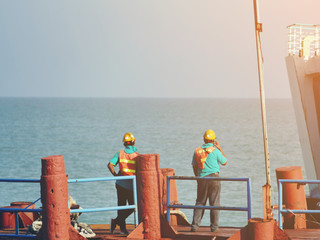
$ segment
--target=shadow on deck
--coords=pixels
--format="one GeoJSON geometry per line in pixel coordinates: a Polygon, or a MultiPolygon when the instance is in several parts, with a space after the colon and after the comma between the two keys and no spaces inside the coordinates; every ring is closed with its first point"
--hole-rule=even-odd
{"type": "MultiPolygon", "coordinates": [[[[218,231],[213,233],[211,232],[209,227],[200,227],[197,232],[191,232],[190,227],[186,226],[173,226],[178,233],[177,239],[182,240],[192,239],[197,240],[206,239],[225,240],[229,238],[242,228],[235,227],[220,227],[218,231]]],[[[109,224],[93,224],[89,226],[91,226],[92,230],[96,233],[96,237],[89,239],[94,240],[119,240],[126,239],[127,235],[120,234],[120,229],[117,227],[112,235],[110,232],[109,224]]],[[[320,239],[320,229],[313,229],[291,230],[285,230],[285,231],[291,240],[320,239]]],[[[15,230],[0,230],[0,233],[13,234],[15,230]]],[[[130,232],[134,230],[134,225],[128,224],[126,229],[130,232]]],[[[7,240],[11,240],[16,238],[10,238],[0,237],[0,239],[7,240]]],[[[20,234],[25,234],[26,229],[20,229],[20,234]]],[[[30,238],[17,238],[17,240],[30,240],[30,238]]],[[[171,238],[163,238],[163,240],[168,240],[171,238]]]]}
{"type": "MultiPolygon", "coordinates": [[[[220,227],[218,231],[213,233],[210,231],[210,227],[200,227],[197,232],[191,232],[190,227],[186,226],[173,226],[178,233],[178,239],[182,240],[185,239],[208,239],[211,237],[216,240],[224,240],[229,238],[235,234],[235,233],[241,229],[237,227],[220,227]]],[[[289,237],[293,240],[301,240],[312,239],[310,240],[320,239],[320,229],[309,229],[295,230],[287,229],[285,231],[289,237]]],[[[109,232],[109,225],[91,225],[92,229],[98,235],[92,240],[98,240],[111,239],[109,240],[118,239],[126,239],[126,235],[121,235],[118,227],[112,236],[109,232]]],[[[129,232],[133,231],[134,227],[132,224],[127,226],[129,232]]],[[[165,238],[162,240],[166,240],[165,238]]]]}

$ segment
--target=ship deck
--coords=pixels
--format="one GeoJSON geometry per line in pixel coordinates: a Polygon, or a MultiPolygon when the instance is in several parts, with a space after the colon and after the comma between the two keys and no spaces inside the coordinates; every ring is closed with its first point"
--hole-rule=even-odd
{"type": "MultiPolygon", "coordinates": [[[[178,239],[182,240],[185,239],[207,239],[224,240],[229,238],[242,228],[234,227],[220,227],[218,231],[214,233],[210,232],[210,228],[203,226],[199,228],[197,232],[191,232],[190,227],[186,226],[173,226],[178,233],[178,239]]],[[[95,240],[119,240],[126,239],[126,235],[121,235],[119,228],[116,228],[113,234],[110,234],[109,229],[109,224],[94,224],[90,225],[92,229],[97,235],[93,238],[89,238],[95,240]]],[[[287,229],[285,231],[289,238],[293,240],[319,239],[320,239],[320,229],[307,229],[297,230],[287,229]]],[[[14,230],[0,230],[0,233],[10,234],[14,234],[14,230]]],[[[134,225],[126,225],[129,232],[134,230],[134,225]]],[[[25,234],[26,229],[20,229],[20,234],[25,234]]],[[[13,238],[8,238],[0,237],[0,239],[15,239],[13,238]]],[[[16,240],[24,240],[23,238],[19,238],[16,240]]],[[[30,239],[29,237],[24,239],[30,239]]],[[[163,240],[167,240],[164,237],[163,240]]]]}
{"type": "MultiPolygon", "coordinates": [[[[197,232],[192,232],[190,231],[190,227],[186,226],[173,226],[174,228],[178,233],[178,239],[209,239],[211,235],[212,238],[216,237],[216,240],[222,240],[227,239],[233,235],[235,233],[241,229],[239,228],[227,227],[223,227],[219,228],[219,231],[214,233],[210,232],[210,228],[208,227],[200,227],[197,232]]],[[[125,239],[123,235],[120,235],[120,230],[117,228],[112,236],[109,232],[109,225],[91,225],[92,230],[97,234],[96,238],[92,238],[95,240],[112,239],[125,239]]],[[[133,231],[133,225],[130,225],[127,227],[129,232],[133,231]]],[[[167,238],[162,238],[165,239],[167,238]]]]}

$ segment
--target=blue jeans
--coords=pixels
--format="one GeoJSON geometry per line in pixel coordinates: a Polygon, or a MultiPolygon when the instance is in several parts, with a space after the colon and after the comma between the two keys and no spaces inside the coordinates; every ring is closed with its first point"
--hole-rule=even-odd
{"type": "MultiPolygon", "coordinates": [[[[199,206],[205,206],[207,201],[208,198],[209,200],[209,205],[212,206],[220,206],[220,199],[221,183],[220,181],[212,180],[204,180],[200,179],[202,180],[197,180],[197,194],[196,205],[199,206]]],[[[200,225],[204,212],[205,209],[194,209],[193,221],[191,225],[193,229],[197,229],[200,225]]],[[[211,209],[210,212],[210,227],[213,231],[217,229],[219,224],[219,210],[215,210],[211,209]]],[[[215,173],[205,176],[208,177],[219,177],[219,173],[215,173]]]]}

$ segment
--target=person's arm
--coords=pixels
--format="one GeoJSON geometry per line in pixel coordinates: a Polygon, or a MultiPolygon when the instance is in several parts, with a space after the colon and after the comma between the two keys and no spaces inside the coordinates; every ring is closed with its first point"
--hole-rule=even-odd
{"type": "Polygon", "coordinates": [[[119,152],[117,152],[113,157],[108,164],[108,168],[112,175],[114,176],[118,176],[119,174],[120,173],[116,173],[114,167],[115,166],[119,165],[118,164],[119,156],[119,152]]]}
{"type": "Polygon", "coordinates": [[[225,158],[226,159],[225,163],[221,164],[223,165],[226,165],[227,164],[227,160],[226,156],[223,151],[221,147],[219,142],[216,140],[214,142],[215,147],[220,151],[225,158]]]}
{"type": "Polygon", "coordinates": [[[193,165],[193,171],[195,176],[197,177],[198,173],[198,169],[196,165],[193,165]]]}
{"type": "Polygon", "coordinates": [[[108,168],[111,173],[113,176],[117,176],[118,175],[115,171],[114,166],[110,161],[108,164],[108,168]]]}
{"type": "Polygon", "coordinates": [[[195,159],[195,155],[193,155],[192,165],[194,174],[197,178],[198,173],[198,169],[197,164],[195,159]]]}

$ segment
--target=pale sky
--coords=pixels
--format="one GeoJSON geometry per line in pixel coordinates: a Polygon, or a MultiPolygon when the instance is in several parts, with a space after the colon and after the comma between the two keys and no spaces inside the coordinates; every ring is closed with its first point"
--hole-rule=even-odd
{"type": "MultiPolygon", "coordinates": [[[[258,75],[254,28],[253,0],[158,0],[59,0],[55,1],[33,0],[0,0],[0,97],[172,97],[259,98],[258,75]]],[[[320,0],[261,0],[260,5],[260,17],[263,24],[262,45],[264,60],[264,70],[265,92],[267,98],[291,98],[285,62],[287,51],[287,25],[297,23],[320,24],[320,0]]]]}

